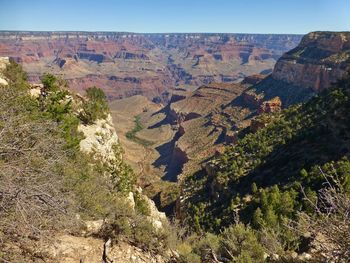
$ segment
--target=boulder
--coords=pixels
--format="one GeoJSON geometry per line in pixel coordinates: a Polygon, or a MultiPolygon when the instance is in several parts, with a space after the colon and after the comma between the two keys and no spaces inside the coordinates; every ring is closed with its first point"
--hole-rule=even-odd
{"type": "Polygon", "coordinates": [[[84,221],[85,225],[85,230],[84,228],[83,234],[87,236],[95,235],[99,234],[103,226],[104,222],[104,220],[100,219],[101,220],[88,221],[84,221]]]}
{"type": "Polygon", "coordinates": [[[139,188],[137,190],[140,194],[143,199],[146,203],[149,209],[150,214],[149,215],[148,217],[150,221],[155,229],[159,230],[163,228],[163,223],[167,221],[167,218],[165,213],[163,212],[158,211],[158,210],[153,200],[142,194],[142,190],[143,189],[139,188]]]}

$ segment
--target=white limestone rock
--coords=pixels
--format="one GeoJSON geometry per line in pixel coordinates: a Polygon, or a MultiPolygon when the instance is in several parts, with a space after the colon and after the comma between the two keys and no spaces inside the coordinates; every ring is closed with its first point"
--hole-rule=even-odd
{"type": "Polygon", "coordinates": [[[2,73],[6,68],[9,63],[9,57],[0,57],[0,85],[2,86],[6,86],[8,85],[8,81],[6,79],[3,75],[2,73]]]}
{"type": "Polygon", "coordinates": [[[80,151],[87,153],[92,153],[96,159],[99,159],[104,162],[109,162],[118,161],[122,156],[116,156],[115,147],[119,146],[119,140],[114,128],[111,115],[109,114],[106,119],[100,119],[96,120],[94,124],[86,125],[80,124],[77,129],[85,135],[85,139],[81,140],[80,145],[80,151]]]}

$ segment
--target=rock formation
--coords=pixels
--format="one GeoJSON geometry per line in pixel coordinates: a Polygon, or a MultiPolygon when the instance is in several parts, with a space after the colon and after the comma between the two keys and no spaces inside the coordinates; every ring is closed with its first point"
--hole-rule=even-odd
{"type": "Polygon", "coordinates": [[[329,87],[333,83],[342,78],[348,75],[350,60],[350,32],[313,32],[304,36],[300,44],[295,48],[285,53],[277,62],[271,75],[268,76],[254,84],[254,80],[248,77],[241,83],[250,86],[249,91],[245,93],[246,100],[253,100],[250,95],[259,96],[265,100],[269,100],[277,96],[281,99],[284,107],[309,100],[313,95],[329,87]]]}
{"type": "MultiPolygon", "coordinates": [[[[82,132],[85,138],[80,141],[80,150],[85,153],[92,154],[94,158],[101,161],[111,169],[109,170],[114,170],[118,171],[123,158],[118,137],[113,126],[113,121],[111,115],[110,114],[104,119],[98,119],[93,124],[87,125],[80,124],[77,129],[82,132]]],[[[146,204],[150,212],[149,219],[153,226],[158,229],[163,227],[162,225],[166,219],[165,213],[159,212],[153,201],[146,196],[142,194],[142,189],[138,187],[137,192],[146,204]]],[[[131,208],[135,207],[134,195],[131,191],[127,198],[131,208]]]]}
{"type": "Polygon", "coordinates": [[[318,92],[330,86],[330,84],[343,77],[347,70],[350,60],[350,33],[312,32],[314,33],[307,34],[296,48],[284,54],[278,61],[272,73],[272,77],[277,80],[281,80],[294,85],[312,89],[313,91],[318,92]]]}
{"type": "Polygon", "coordinates": [[[113,126],[112,118],[110,114],[109,114],[106,119],[100,119],[96,120],[93,124],[89,125],[85,125],[81,124],[78,127],[78,131],[82,132],[85,138],[80,142],[80,151],[88,153],[93,153],[94,157],[105,162],[110,162],[115,161],[122,158],[122,156],[116,156],[115,153],[116,152],[115,147],[118,147],[119,145],[118,137],[113,126]]]}
{"type": "MultiPolygon", "coordinates": [[[[54,262],[59,262],[74,263],[78,262],[89,263],[103,262],[102,257],[104,253],[104,241],[93,237],[83,237],[68,235],[60,235],[55,237],[54,244],[46,249],[46,255],[54,262]]],[[[120,242],[112,246],[108,250],[108,257],[111,261],[109,262],[138,263],[166,263],[165,259],[160,256],[155,256],[125,242],[120,242]]]]}
{"type": "Polygon", "coordinates": [[[266,101],[265,101],[260,105],[258,110],[258,114],[267,113],[272,113],[281,111],[282,105],[282,103],[279,97],[275,97],[270,100],[266,101]]]}
{"type": "Polygon", "coordinates": [[[248,90],[242,94],[244,102],[245,102],[248,107],[256,108],[260,106],[263,101],[263,95],[259,94],[256,94],[255,92],[248,90]]]}

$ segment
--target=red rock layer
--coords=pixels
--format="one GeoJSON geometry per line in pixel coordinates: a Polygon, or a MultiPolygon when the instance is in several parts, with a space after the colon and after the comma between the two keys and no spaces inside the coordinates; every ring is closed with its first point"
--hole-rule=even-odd
{"type": "Polygon", "coordinates": [[[86,32],[6,32],[2,31],[0,35],[0,56],[10,56],[23,65],[32,81],[37,81],[44,72],[51,72],[67,79],[73,89],[80,91],[91,85],[100,86],[105,90],[109,98],[118,98],[138,94],[143,94],[150,98],[167,99],[163,94],[177,87],[197,86],[204,85],[214,82],[234,82],[241,80],[244,76],[272,69],[276,59],[299,42],[301,36],[289,35],[216,34],[149,34],[86,32]]]}

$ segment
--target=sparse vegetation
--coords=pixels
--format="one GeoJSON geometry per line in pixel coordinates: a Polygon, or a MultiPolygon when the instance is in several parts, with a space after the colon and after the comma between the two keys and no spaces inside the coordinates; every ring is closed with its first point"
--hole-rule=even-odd
{"type": "Polygon", "coordinates": [[[130,131],[126,133],[126,137],[131,140],[134,140],[135,138],[136,133],[140,131],[144,128],[140,121],[140,116],[135,116],[134,119],[135,127],[130,131]]]}
{"type": "MultiPolygon", "coordinates": [[[[290,251],[299,251],[305,248],[304,237],[291,229],[290,222],[299,221],[299,212],[303,212],[311,218],[319,218],[315,213],[315,207],[306,202],[306,198],[315,202],[321,198],[319,191],[324,188],[325,179],[320,172],[320,167],[328,173],[336,173],[341,187],[347,190],[350,172],[348,159],[350,147],[349,120],[350,80],[339,81],[335,87],[322,93],[305,104],[291,107],[281,113],[274,114],[268,122],[267,127],[262,128],[255,133],[247,133],[235,146],[227,148],[226,152],[219,157],[209,162],[211,172],[200,171],[186,179],[185,186],[190,194],[187,204],[187,215],[194,230],[199,232],[208,231],[217,233],[230,226],[232,222],[239,219],[246,225],[250,224],[255,230],[260,240],[273,238],[276,245],[274,249],[264,248],[268,251],[275,250],[281,255],[290,251]]],[[[334,185],[333,181],[329,182],[334,185]]]]}
{"type": "MultiPolygon", "coordinates": [[[[16,248],[27,249],[28,243],[31,239],[39,239],[47,236],[50,231],[74,225],[72,217],[74,213],[73,191],[65,192],[65,174],[62,169],[69,161],[70,151],[64,150],[65,142],[61,135],[61,131],[57,122],[49,118],[39,109],[37,101],[29,96],[25,76],[20,67],[12,64],[10,66],[8,78],[17,78],[10,81],[10,87],[1,87],[0,124],[1,135],[0,140],[0,205],[0,233],[1,239],[0,243],[1,251],[7,251],[6,246],[11,242],[16,242],[16,248]]],[[[14,256],[16,256],[16,250],[14,250],[14,256]]]]}
{"type": "Polygon", "coordinates": [[[155,229],[148,219],[148,208],[140,198],[136,198],[136,212],[127,205],[125,195],[134,189],[135,178],[131,168],[122,161],[120,144],[114,147],[115,162],[108,165],[94,156],[80,152],[79,144],[83,136],[76,130],[80,122],[79,107],[84,106],[84,112],[90,121],[107,116],[108,110],[104,95],[101,90],[94,88],[87,90],[88,101],[82,105],[74,102],[74,96],[60,86],[63,82],[51,75],[46,75],[42,78],[46,92],[38,98],[30,97],[26,75],[18,65],[11,62],[5,73],[10,82],[9,87],[0,87],[0,132],[0,240],[1,260],[21,262],[37,256],[36,242],[46,242],[59,231],[75,232],[80,228],[83,220],[109,219],[114,218],[118,219],[118,232],[131,242],[150,250],[155,249],[155,244],[165,237],[163,233],[154,234],[155,229]]]}
{"type": "Polygon", "coordinates": [[[126,137],[130,140],[135,141],[135,142],[140,144],[146,147],[151,146],[153,143],[147,140],[139,138],[135,135],[139,132],[144,129],[143,125],[142,125],[140,116],[135,116],[134,119],[135,127],[130,131],[126,133],[126,137]]]}
{"type": "Polygon", "coordinates": [[[104,92],[100,89],[96,87],[91,87],[86,90],[86,92],[87,100],[83,102],[83,108],[82,106],[83,111],[80,113],[80,117],[83,122],[87,124],[91,124],[92,123],[98,119],[102,119],[106,118],[109,110],[107,101],[104,92]]]}

